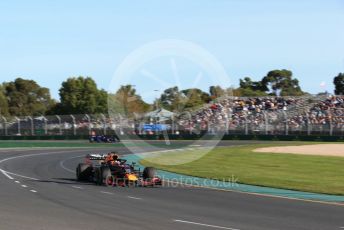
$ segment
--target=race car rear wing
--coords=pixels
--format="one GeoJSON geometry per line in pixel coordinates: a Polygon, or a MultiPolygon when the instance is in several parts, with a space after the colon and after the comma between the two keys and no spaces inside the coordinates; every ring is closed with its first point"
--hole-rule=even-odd
{"type": "Polygon", "coordinates": [[[108,156],[105,154],[89,154],[85,157],[89,160],[106,160],[104,159],[108,156]]]}

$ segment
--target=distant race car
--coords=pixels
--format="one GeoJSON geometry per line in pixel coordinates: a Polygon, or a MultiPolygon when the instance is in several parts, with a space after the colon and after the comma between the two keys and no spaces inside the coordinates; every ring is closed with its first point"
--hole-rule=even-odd
{"type": "Polygon", "coordinates": [[[89,181],[94,182],[98,185],[119,186],[157,186],[162,185],[162,180],[156,176],[156,170],[152,167],[147,167],[141,172],[140,168],[136,167],[135,163],[128,164],[126,159],[120,159],[116,153],[113,152],[108,154],[90,154],[86,155],[84,163],[79,163],[76,169],[76,176],[78,181],[89,181]]]}

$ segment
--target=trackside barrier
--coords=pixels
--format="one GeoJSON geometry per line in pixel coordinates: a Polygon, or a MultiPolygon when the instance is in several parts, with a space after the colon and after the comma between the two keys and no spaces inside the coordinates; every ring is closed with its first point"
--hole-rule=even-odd
{"type": "MultiPolygon", "coordinates": [[[[293,135],[286,136],[284,135],[224,135],[221,140],[248,140],[271,141],[298,141],[331,142],[344,142],[344,136],[307,136],[299,135],[301,136],[293,135]]],[[[90,136],[86,135],[55,135],[49,136],[41,135],[39,136],[0,136],[0,140],[67,140],[88,140],[90,136]]],[[[210,140],[214,139],[214,135],[188,135],[170,135],[168,136],[170,140],[198,140],[201,138],[205,140],[210,140]]],[[[164,140],[164,135],[131,135],[126,138],[124,135],[123,137],[119,136],[121,140],[139,140],[137,139],[146,140],[164,140]]]]}
{"type": "Polygon", "coordinates": [[[63,115],[40,116],[6,117],[0,115],[0,137],[5,136],[53,136],[50,139],[65,139],[64,137],[58,138],[54,136],[77,136],[73,139],[78,139],[78,136],[99,135],[114,135],[114,133],[139,134],[148,134],[155,131],[155,136],[159,135],[161,131],[148,130],[145,126],[166,126],[166,131],[170,134],[180,134],[181,136],[210,133],[213,134],[220,133],[232,136],[238,136],[242,135],[253,136],[285,135],[286,136],[344,136],[344,109],[335,108],[327,111],[326,116],[318,120],[307,114],[298,116],[300,111],[268,110],[264,110],[260,112],[254,111],[241,111],[234,113],[230,111],[219,120],[202,121],[188,112],[183,113],[165,120],[154,119],[148,117],[143,114],[131,118],[120,115],[112,116],[105,114],[95,114],[63,115]]]}

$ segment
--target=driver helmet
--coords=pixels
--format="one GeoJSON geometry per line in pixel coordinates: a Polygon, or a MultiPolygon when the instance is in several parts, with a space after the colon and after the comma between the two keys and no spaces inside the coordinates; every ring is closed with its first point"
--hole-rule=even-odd
{"type": "Polygon", "coordinates": [[[118,154],[112,154],[112,159],[113,161],[117,161],[119,157],[118,154]]]}

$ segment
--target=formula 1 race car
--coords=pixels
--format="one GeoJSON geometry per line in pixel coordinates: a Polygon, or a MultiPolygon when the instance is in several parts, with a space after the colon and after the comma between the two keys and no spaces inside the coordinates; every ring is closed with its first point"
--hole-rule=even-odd
{"type": "Polygon", "coordinates": [[[89,181],[94,182],[98,185],[117,186],[158,186],[163,184],[160,178],[156,176],[156,170],[152,167],[147,167],[141,172],[140,168],[136,167],[135,163],[128,164],[126,159],[120,159],[116,153],[110,153],[105,155],[95,154],[90,154],[86,155],[84,163],[79,163],[76,169],[76,176],[78,181],[89,181]]]}

